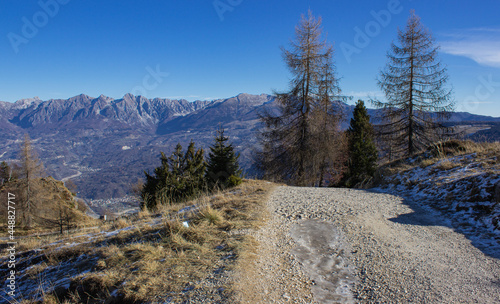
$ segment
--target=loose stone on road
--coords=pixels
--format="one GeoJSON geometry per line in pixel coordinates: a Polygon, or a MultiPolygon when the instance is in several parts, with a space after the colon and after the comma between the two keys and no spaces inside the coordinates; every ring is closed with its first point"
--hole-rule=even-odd
{"type": "MultiPolygon", "coordinates": [[[[303,188],[282,186],[276,189],[268,203],[271,217],[266,226],[255,233],[255,238],[260,244],[258,257],[248,274],[237,277],[241,284],[249,284],[253,290],[252,302],[269,303],[500,303],[500,261],[481,252],[463,235],[455,232],[445,224],[444,220],[414,203],[392,195],[360,190],[329,188],[303,188]]],[[[247,294],[240,299],[243,303],[252,297],[247,294]]]]}

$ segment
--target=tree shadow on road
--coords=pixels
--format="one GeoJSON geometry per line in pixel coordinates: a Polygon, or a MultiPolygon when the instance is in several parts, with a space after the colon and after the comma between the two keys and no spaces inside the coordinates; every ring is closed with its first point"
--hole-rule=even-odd
{"type": "Polygon", "coordinates": [[[412,212],[398,215],[397,217],[389,218],[392,222],[404,225],[427,226],[442,226],[447,227],[464,236],[470,241],[472,245],[488,256],[498,259],[500,259],[500,240],[487,227],[480,223],[471,220],[467,221],[454,217],[452,212],[448,210],[438,210],[430,206],[423,201],[417,202],[411,198],[406,197],[402,195],[397,195],[380,191],[371,188],[368,192],[389,194],[397,197],[401,199],[402,203],[410,208],[412,212]]]}

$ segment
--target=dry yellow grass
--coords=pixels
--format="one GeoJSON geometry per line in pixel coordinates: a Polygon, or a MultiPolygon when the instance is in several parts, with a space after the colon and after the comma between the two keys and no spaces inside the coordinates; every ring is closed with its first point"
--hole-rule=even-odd
{"type": "Polygon", "coordinates": [[[114,221],[113,225],[113,229],[120,229],[128,227],[131,225],[131,221],[127,219],[123,218],[120,218],[115,221],[114,221]]]}
{"type": "MultiPolygon", "coordinates": [[[[113,236],[107,238],[101,237],[84,246],[77,246],[48,253],[48,264],[55,264],[64,260],[70,260],[83,253],[87,256],[98,258],[90,272],[73,279],[72,288],[62,295],[51,294],[46,297],[47,304],[55,300],[59,303],[95,303],[100,302],[119,303],[152,302],[155,295],[166,295],[170,292],[180,292],[189,283],[200,281],[210,273],[212,267],[225,256],[231,255],[237,258],[237,267],[243,267],[255,255],[257,246],[254,240],[241,232],[258,227],[264,223],[266,217],[265,204],[269,193],[275,185],[267,182],[248,180],[242,184],[231,189],[202,197],[178,206],[169,206],[162,208],[163,220],[161,226],[151,224],[152,219],[157,219],[157,214],[145,213],[138,215],[136,221],[124,220],[117,220],[110,229],[121,229],[133,225],[133,229],[125,229],[113,236]],[[195,204],[200,207],[197,212],[192,212],[185,218],[171,213],[186,206],[195,204]],[[187,228],[183,221],[188,221],[187,228]],[[112,299],[111,294],[117,295],[112,299]]],[[[35,277],[38,270],[34,268],[33,274],[35,277]]]]}
{"type": "Polygon", "coordinates": [[[484,159],[487,166],[494,166],[500,162],[500,142],[476,142],[469,140],[462,141],[460,140],[453,140],[444,142],[437,143],[429,147],[427,151],[415,156],[418,160],[412,163],[408,163],[406,159],[401,159],[386,163],[381,165],[378,170],[375,177],[376,181],[375,184],[382,182],[384,176],[389,176],[393,174],[410,170],[417,166],[424,168],[435,164],[442,161],[436,169],[441,170],[450,170],[461,165],[445,159],[455,156],[470,154],[476,154],[477,159],[484,159]]]}
{"type": "Polygon", "coordinates": [[[222,211],[220,210],[214,209],[210,206],[206,206],[200,210],[199,215],[197,218],[198,223],[199,222],[205,222],[212,225],[217,225],[223,223],[225,219],[224,220],[224,215],[222,211]]]}
{"type": "Polygon", "coordinates": [[[36,279],[39,274],[48,267],[47,263],[43,262],[35,265],[26,270],[26,274],[29,278],[34,279],[36,279]]]}
{"type": "Polygon", "coordinates": [[[422,168],[426,168],[440,162],[436,168],[433,168],[436,172],[442,170],[449,170],[463,165],[459,162],[451,161],[446,159],[456,156],[463,155],[474,154],[476,159],[483,164],[483,169],[487,170],[490,168],[495,171],[498,171],[497,167],[500,161],[500,142],[495,142],[491,143],[485,142],[475,142],[468,140],[465,141],[453,140],[436,144],[430,147],[425,151],[413,157],[414,162],[409,162],[407,158],[400,159],[385,163],[380,165],[375,174],[372,182],[370,186],[379,186],[391,181],[390,176],[413,169],[418,166],[422,168]]]}
{"type": "Polygon", "coordinates": [[[460,166],[460,163],[456,163],[451,161],[447,159],[444,159],[440,161],[436,167],[436,169],[444,171],[450,170],[460,166]]]}
{"type": "Polygon", "coordinates": [[[419,163],[420,167],[424,168],[434,164],[439,160],[436,158],[426,158],[428,159],[424,159],[419,163]]]}
{"type": "Polygon", "coordinates": [[[151,217],[151,213],[152,214],[147,208],[143,208],[145,209],[140,210],[137,215],[138,219],[142,219],[151,217]]]}
{"type": "Polygon", "coordinates": [[[498,153],[500,150],[500,142],[476,142],[469,140],[451,140],[449,141],[441,142],[437,143],[429,148],[429,150],[436,158],[440,159],[446,157],[474,153],[483,154],[498,153]]]}
{"type": "MultiPolygon", "coordinates": [[[[62,262],[70,260],[79,256],[85,253],[89,253],[92,249],[88,245],[84,244],[80,244],[73,246],[69,246],[57,249],[47,250],[43,253],[46,257],[48,265],[57,265],[62,262]]],[[[60,246],[63,244],[59,245],[60,246]]]]}

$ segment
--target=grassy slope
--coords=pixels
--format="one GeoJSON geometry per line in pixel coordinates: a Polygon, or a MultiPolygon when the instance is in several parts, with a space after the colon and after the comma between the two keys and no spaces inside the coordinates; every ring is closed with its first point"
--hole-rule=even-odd
{"type": "Polygon", "coordinates": [[[20,181],[14,181],[6,184],[0,187],[0,231],[7,231],[7,197],[8,193],[14,193],[16,198],[12,201],[16,203],[15,207],[16,217],[16,235],[30,235],[36,233],[58,233],[60,228],[57,222],[62,218],[68,218],[69,222],[64,224],[64,229],[67,229],[69,224],[70,229],[95,226],[98,222],[85,214],[86,207],[74,198],[72,192],[65,187],[64,183],[49,176],[37,179],[35,185],[36,197],[32,200],[36,202],[35,210],[31,216],[32,220],[32,227],[28,229],[20,226],[21,219],[23,218],[23,211],[21,202],[23,198],[21,189],[25,188],[20,181]],[[62,209],[63,214],[59,213],[62,209]]]}
{"type": "MultiPolygon", "coordinates": [[[[22,246],[35,246],[18,256],[18,265],[24,268],[19,283],[25,290],[26,303],[38,297],[44,303],[128,303],[158,301],[184,301],[190,294],[184,291],[198,288],[197,282],[203,281],[217,267],[231,268],[237,266],[242,257],[248,257],[254,249],[254,243],[244,230],[256,228],[263,224],[265,217],[265,201],[275,184],[259,181],[245,181],[241,186],[213,195],[204,197],[185,204],[197,207],[184,209],[179,205],[166,207],[157,214],[140,213],[136,219],[130,220],[121,219],[98,231],[58,241],[51,239],[52,244],[39,247],[40,242],[31,242],[22,246]],[[45,292],[34,292],[37,288],[45,292]],[[184,221],[188,222],[189,227],[185,227],[184,221]],[[189,210],[184,212],[178,210],[189,210]]],[[[224,291],[226,299],[231,297],[231,286],[225,286],[224,291]]]]}
{"type": "Polygon", "coordinates": [[[476,143],[469,141],[454,141],[441,147],[437,146],[415,157],[386,164],[379,169],[376,178],[376,185],[384,191],[407,196],[441,212],[451,219],[453,226],[474,234],[482,234],[482,238],[500,241],[500,143],[476,143]]]}

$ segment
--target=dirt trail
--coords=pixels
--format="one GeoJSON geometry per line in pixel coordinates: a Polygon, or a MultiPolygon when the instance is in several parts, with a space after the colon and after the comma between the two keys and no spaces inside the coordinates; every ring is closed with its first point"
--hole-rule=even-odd
{"type": "Polygon", "coordinates": [[[245,275],[239,274],[239,284],[249,287],[239,300],[243,302],[264,303],[500,303],[500,260],[486,255],[478,249],[464,236],[447,227],[445,220],[421,208],[416,204],[391,195],[358,190],[313,188],[278,187],[268,203],[271,218],[266,227],[256,232],[255,237],[260,243],[258,257],[245,275]]]}

